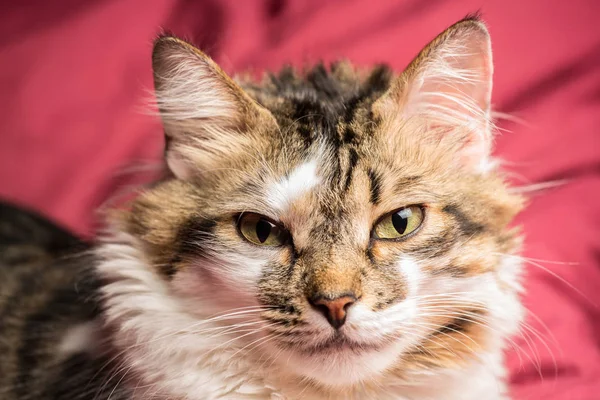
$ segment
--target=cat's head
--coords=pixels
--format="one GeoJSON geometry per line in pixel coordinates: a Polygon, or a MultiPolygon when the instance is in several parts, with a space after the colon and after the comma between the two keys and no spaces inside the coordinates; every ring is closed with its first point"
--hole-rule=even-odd
{"type": "Polygon", "coordinates": [[[200,319],[213,315],[230,314],[218,320],[231,331],[217,331],[247,351],[255,351],[293,375],[331,386],[350,384],[383,374],[453,367],[498,345],[496,338],[514,330],[518,315],[514,232],[507,228],[522,202],[508,191],[490,158],[493,128],[490,116],[492,61],[490,38],[482,22],[468,17],[436,37],[398,77],[382,66],[362,73],[347,63],[334,64],[329,71],[320,65],[300,74],[288,68],[258,84],[231,80],[210,58],[186,42],[166,35],[156,41],[153,58],[157,96],[167,138],[166,162],[173,176],[139,196],[126,217],[125,229],[139,239],[149,265],[167,284],[171,295],[190,314],[200,319]]]}

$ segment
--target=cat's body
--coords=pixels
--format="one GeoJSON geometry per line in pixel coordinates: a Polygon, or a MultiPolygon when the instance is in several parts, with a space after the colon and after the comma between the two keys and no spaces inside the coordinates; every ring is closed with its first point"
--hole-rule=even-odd
{"type": "MultiPolygon", "coordinates": [[[[93,249],[91,258],[77,258],[64,278],[51,281],[70,288],[80,276],[97,276],[100,284],[83,293],[85,299],[101,300],[102,314],[77,321],[81,328],[96,332],[77,347],[94,359],[82,372],[109,358],[116,367],[92,380],[93,389],[116,388],[112,398],[198,400],[222,398],[241,399],[358,399],[433,400],[506,399],[503,358],[507,338],[516,332],[520,321],[518,235],[507,226],[521,206],[521,199],[510,193],[489,157],[492,130],[489,114],[492,69],[489,36],[480,21],[468,17],[438,36],[399,77],[382,67],[360,72],[347,63],[315,67],[300,75],[288,68],[260,83],[231,81],[210,59],[184,41],[169,36],[157,40],[153,57],[157,96],[168,139],[166,162],[172,175],[141,194],[128,209],[113,214],[108,234],[93,249]],[[98,342],[97,333],[108,341],[98,342]]],[[[59,258],[32,262],[40,272],[52,268],[59,258]]]]}
{"type": "MultiPolygon", "coordinates": [[[[116,370],[104,349],[101,320],[99,316],[98,291],[99,283],[93,271],[94,262],[89,245],[77,239],[65,231],[32,213],[7,204],[0,203],[0,400],[16,400],[93,399],[97,394],[99,399],[106,399],[116,386],[107,381],[116,370]]],[[[121,396],[122,389],[114,392],[112,398],[116,400],[128,398],[121,396]]]]}

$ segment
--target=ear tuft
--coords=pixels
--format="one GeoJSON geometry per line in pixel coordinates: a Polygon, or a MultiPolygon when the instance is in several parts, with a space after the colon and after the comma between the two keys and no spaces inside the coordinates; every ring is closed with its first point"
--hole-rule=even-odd
{"type": "Polygon", "coordinates": [[[237,103],[248,101],[234,82],[205,54],[190,44],[178,38],[171,36],[162,36],[156,40],[152,56],[152,61],[156,94],[159,108],[164,119],[171,121],[195,119],[210,122],[220,122],[235,123],[239,118],[238,107],[243,104],[237,103]]]}
{"type": "Polygon", "coordinates": [[[170,35],[163,35],[155,41],[152,58],[156,96],[167,138],[167,163],[176,177],[183,179],[188,179],[202,169],[209,168],[225,157],[232,156],[250,141],[248,132],[258,125],[266,125],[271,116],[269,112],[260,106],[252,99],[230,78],[226,75],[212,59],[189,43],[170,35]]]}
{"type": "Polygon", "coordinates": [[[430,131],[459,136],[454,139],[463,141],[462,160],[469,164],[474,163],[480,169],[484,169],[490,152],[492,137],[492,124],[490,118],[490,109],[493,69],[490,37],[486,27],[477,15],[471,15],[448,28],[425,47],[396,81],[386,96],[379,101],[378,107],[389,110],[391,106],[405,119],[416,117],[421,118],[428,126],[430,131]]]}

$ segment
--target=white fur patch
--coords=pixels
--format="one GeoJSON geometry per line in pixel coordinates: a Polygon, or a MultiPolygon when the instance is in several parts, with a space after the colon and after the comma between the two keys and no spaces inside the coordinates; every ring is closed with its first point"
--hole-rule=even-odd
{"type": "Polygon", "coordinates": [[[318,160],[311,160],[300,165],[293,170],[289,175],[274,183],[269,188],[267,194],[267,200],[273,208],[283,212],[289,206],[291,202],[312,189],[320,183],[320,178],[317,174],[318,160]]]}
{"type": "Polygon", "coordinates": [[[76,325],[68,329],[58,347],[59,353],[67,357],[79,353],[91,352],[96,346],[97,333],[99,332],[99,328],[98,323],[91,321],[77,325],[76,325]]]}
{"type": "Polygon", "coordinates": [[[414,296],[418,294],[419,284],[422,278],[420,268],[416,260],[411,257],[405,256],[400,259],[398,264],[399,268],[407,282],[410,296],[414,296]]]}

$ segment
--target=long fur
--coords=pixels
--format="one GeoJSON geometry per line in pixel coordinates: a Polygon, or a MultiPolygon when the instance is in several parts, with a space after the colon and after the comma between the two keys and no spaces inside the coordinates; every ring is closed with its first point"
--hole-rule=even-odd
{"type": "MultiPolygon", "coordinates": [[[[97,285],[83,294],[98,300],[98,313],[61,327],[48,354],[52,360],[84,356],[108,366],[108,373],[91,366],[84,371],[100,376],[93,390],[99,400],[113,398],[195,400],[220,399],[346,399],[443,400],[508,399],[503,355],[524,316],[520,301],[520,233],[510,224],[524,204],[517,191],[510,189],[490,156],[493,139],[490,105],[492,81],[491,42],[484,24],[476,18],[465,18],[436,37],[400,75],[383,66],[361,71],[347,62],[315,66],[300,73],[289,67],[259,82],[231,79],[207,56],[185,41],[167,35],[157,40],[153,55],[157,99],[167,136],[166,163],[172,172],[109,217],[109,230],[78,265],[82,271],[92,267],[97,285]]],[[[8,389],[15,399],[26,398],[21,383],[25,373],[12,369],[8,389]]],[[[9,354],[20,366],[42,369],[23,346],[9,354]]],[[[55,281],[76,292],[72,274],[55,281]]],[[[19,287],[18,274],[11,273],[7,291],[19,287]]],[[[25,310],[29,323],[36,323],[38,314],[25,310]]],[[[20,319],[14,331],[24,330],[20,319]]],[[[43,292],[33,308],[43,303],[43,292]]],[[[86,398],[80,391],[71,398],[86,398]]]]}

